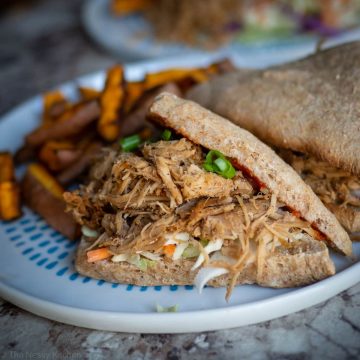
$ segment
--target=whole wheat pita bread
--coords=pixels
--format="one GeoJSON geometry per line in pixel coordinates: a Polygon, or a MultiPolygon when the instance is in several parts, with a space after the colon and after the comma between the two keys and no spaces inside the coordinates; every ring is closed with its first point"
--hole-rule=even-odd
{"type": "Polygon", "coordinates": [[[223,75],[194,88],[187,94],[188,98],[230,120],[251,132],[264,141],[277,147],[290,149],[313,155],[335,166],[360,175],[360,60],[360,42],[354,42],[319,52],[302,60],[265,70],[249,71],[240,71],[223,75]]]}
{"type": "MultiPolygon", "coordinates": [[[[278,288],[291,287],[306,285],[323,279],[335,273],[335,268],[329,256],[328,250],[324,243],[313,240],[308,245],[305,251],[298,251],[292,254],[288,252],[273,253],[267,257],[262,273],[258,275],[255,263],[251,263],[242,270],[236,284],[251,284],[256,283],[263,286],[278,288]]],[[[82,239],[77,251],[75,266],[77,271],[82,275],[115,283],[132,284],[142,286],[171,285],[193,285],[198,270],[192,271],[191,269],[196,259],[184,259],[173,261],[160,260],[152,267],[148,267],[146,271],[142,271],[135,266],[126,262],[115,263],[110,260],[103,260],[92,263],[87,262],[86,250],[92,243],[82,239]]],[[[229,275],[223,275],[212,280],[208,284],[215,287],[227,286],[229,282],[229,275]]]]}
{"type": "Polygon", "coordinates": [[[277,194],[278,198],[291,208],[299,212],[302,217],[326,235],[330,245],[339,251],[347,255],[352,254],[352,245],[349,236],[339,223],[336,218],[323,204],[313,192],[310,187],[305,184],[297,173],[287,164],[271,149],[247,131],[191,101],[181,99],[171,94],[163,93],[156,98],[149,111],[148,117],[163,126],[168,127],[197,144],[209,149],[217,150],[238,163],[263,184],[272,192],[277,194]]]}

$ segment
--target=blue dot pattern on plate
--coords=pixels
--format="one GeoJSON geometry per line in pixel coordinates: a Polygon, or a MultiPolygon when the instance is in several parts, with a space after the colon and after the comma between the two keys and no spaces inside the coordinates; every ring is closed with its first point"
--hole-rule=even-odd
{"type": "Polygon", "coordinates": [[[180,288],[187,290],[193,290],[193,285],[179,286],[175,285],[169,286],[141,286],[117,284],[82,276],[76,272],[73,263],[77,242],[71,241],[52,228],[40,217],[27,208],[23,208],[23,217],[16,221],[11,222],[1,221],[0,225],[4,228],[7,239],[21,255],[25,257],[36,267],[52,272],[55,277],[63,279],[70,282],[80,284],[86,287],[89,283],[100,287],[107,286],[113,289],[120,289],[124,291],[137,291],[141,293],[147,292],[151,290],[159,292],[165,289],[172,292],[176,291],[180,288]]]}

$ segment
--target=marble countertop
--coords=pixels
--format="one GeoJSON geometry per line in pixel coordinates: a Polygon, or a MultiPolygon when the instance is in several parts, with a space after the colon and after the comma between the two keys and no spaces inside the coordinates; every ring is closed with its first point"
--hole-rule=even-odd
{"type": "MultiPolygon", "coordinates": [[[[300,312],[278,319],[255,325],[228,330],[195,334],[161,335],[130,334],[95,331],[62,324],[35,316],[0,299],[0,359],[9,359],[166,359],[170,360],[191,359],[237,359],[241,358],[266,359],[360,359],[360,283],[350,289],[323,303],[300,312]]],[[[0,108],[0,115],[34,95],[81,75],[106,68],[120,59],[115,59],[92,43],[82,29],[80,19],[81,1],[46,0],[48,1],[34,1],[32,6],[17,7],[0,17],[0,108]]]]}

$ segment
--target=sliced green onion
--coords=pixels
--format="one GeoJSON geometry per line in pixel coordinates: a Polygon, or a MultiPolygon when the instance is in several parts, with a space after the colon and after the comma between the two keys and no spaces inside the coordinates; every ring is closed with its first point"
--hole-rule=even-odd
{"type": "Polygon", "coordinates": [[[230,179],[234,177],[236,172],[236,171],[229,160],[220,152],[216,150],[210,150],[206,156],[205,163],[204,161],[203,167],[206,171],[213,172],[217,173],[225,178],[230,179]]]}
{"type": "Polygon", "coordinates": [[[221,175],[228,179],[232,179],[235,175],[236,174],[236,170],[234,168],[229,161],[230,166],[228,170],[224,173],[221,175]]]}
{"type": "Polygon", "coordinates": [[[161,136],[164,141],[169,141],[171,139],[172,133],[169,129],[165,129],[162,134],[161,136]]]}
{"type": "Polygon", "coordinates": [[[156,311],[159,313],[174,312],[178,312],[179,308],[179,306],[178,304],[168,307],[164,307],[158,304],[156,306],[156,311]]]}
{"type": "Polygon", "coordinates": [[[214,159],[214,158],[221,158],[226,159],[224,155],[219,151],[215,150],[210,150],[206,156],[206,163],[213,163],[214,159]]]}
{"type": "Polygon", "coordinates": [[[215,170],[213,166],[213,165],[206,163],[204,163],[203,166],[204,169],[210,172],[215,172],[215,170]]]}
{"type": "Polygon", "coordinates": [[[121,148],[124,152],[130,152],[136,150],[139,146],[141,142],[141,139],[139,135],[137,134],[127,137],[124,138],[120,140],[120,144],[121,148]]]}
{"type": "Polygon", "coordinates": [[[220,171],[225,172],[229,169],[229,163],[225,160],[222,158],[216,158],[218,159],[214,160],[214,164],[218,167],[220,171]]]}

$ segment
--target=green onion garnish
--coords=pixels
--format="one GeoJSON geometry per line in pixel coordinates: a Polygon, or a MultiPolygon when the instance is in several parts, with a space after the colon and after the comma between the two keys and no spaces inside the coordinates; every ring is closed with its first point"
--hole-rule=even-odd
{"type": "Polygon", "coordinates": [[[179,308],[179,306],[178,304],[168,307],[164,307],[158,304],[156,306],[156,311],[159,313],[174,312],[178,312],[179,308]]]}
{"type": "Polygon", "coordinates": [[[206,163],[206,161],[203,165],[203,167],[206,171],[211,172],[215,172],[215,170],[212,164],[206,163]]]}
{"type": "Polygon", "coordinates": [[[225,171],[228,169],[228,165],[227,161],[222,158],[216,158],[218,159],[214,160],[214,164],[220,169],[220,171],[224,172],[225,171]]]}
{"type": "Polygon", "coordinates": [[[164,141],[169,141],[171,139],[172,133],[169,129],[165,129],[162,134],[161,136],[164,141]]]}
{"type": "Polygon", "coordinates": [[[141,142],[141,139],[139,135],[137,134],[130,136],[124,138],[120,140],[120,144],[121,148],[124,152],[130,152],[136,150],[139,146],[141,142]]]}
{"type": "Polygon", "coordinates": [[[213,172],[214,172],[225,178],[230,179],[234,177],[236,172],[230,161],[220,152],[216,150],[210,150],[206,156],[205,163],[204,161],[203,167],[206,171],[213,172]]]}

